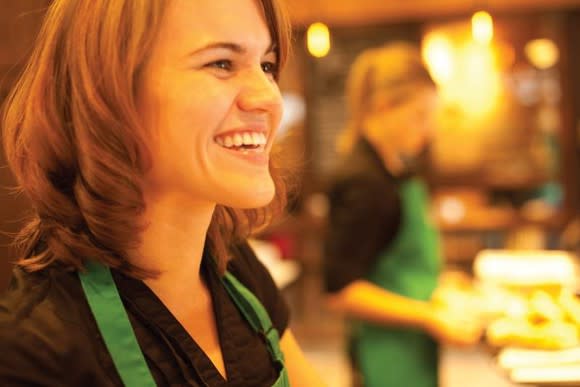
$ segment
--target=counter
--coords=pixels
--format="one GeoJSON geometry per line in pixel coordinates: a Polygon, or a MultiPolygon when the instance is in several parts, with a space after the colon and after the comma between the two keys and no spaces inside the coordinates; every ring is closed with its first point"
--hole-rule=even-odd
{"type": "Polygon", "coordinates": [[[516,387],[523,385],[511,383],[508,378],[497,365],[494,357],[487,347],[482,345],[473,348],[463,349],[442,346],[441,350],[440,365],[440,387],[516,387]]]}
{"type": "Polygon", "coordinates": [[[580,347],[576,347],[555,351],[517,349],[513,348],[501,351],[496,358],[488,346],[481,345],[475,348],[465,349],[446,347],[441,348],[440,372],[441,376],[441,387],[507,387],[524,386],[531,387],[580,386],[580,347]],[[511,380],[523,382],[534,381],[529,383],[519,384],[511,381],[508,369],[515,369],[511,375],[511,380]]]}

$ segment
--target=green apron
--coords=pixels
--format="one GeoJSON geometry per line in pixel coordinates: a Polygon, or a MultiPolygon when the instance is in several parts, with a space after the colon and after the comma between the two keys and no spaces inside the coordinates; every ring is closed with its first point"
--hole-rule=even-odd
{"type": "MultiPolygon", "coordinates": [[[[403,182],[399,190],[402,208],[401,226],[394,241],[381,254],[367,279],[378,286],[398,294],[418,300],[427,301],[435,288],[440,268],[438,233],[428,217],[428,195],[425,186],[419,179],[414,178],[403,182]]],[[[382,326],[360,321],[353,322],[352,342],[356,365],[361,373],[365,387],[435,387],[438,382],[438,351],[437,344],[425,333],[415,329],[382,326]]]]}
{"type": "MultiPolygon", "coordinates": [[[[156,385],[142,353],[109,269],[101,264],[93,262],[87,264],[87,271],[79,275],[88,302],[109,352],[125,386],[152,387],[156,385]]],[[[255,296],[231,274],[226,272],[223,282],[226,289],[235,304],[254,330],[266,339],[269,352],[280,374],[272,387],[286,387],[290,385],[282,351],[279,346],[279,334],[273,326],[265,308],[255,296]]]]}

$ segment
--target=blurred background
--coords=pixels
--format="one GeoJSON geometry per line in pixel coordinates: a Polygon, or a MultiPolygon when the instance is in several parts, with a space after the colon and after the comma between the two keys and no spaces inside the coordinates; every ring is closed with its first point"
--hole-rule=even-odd
{"type": "MultiPolygon", "coordinates": [[[[562,288],[574,296],[577,291],[577,255],[580,250],[580,5],[579,0],[286,0],[294,29],[293,54],[280,82],[286,108],[277,146],[289,163],[295,165],[300,185],[285,216],[255,238],[254,247],[274,275],[293,309],[293,327],[307,354],[331,386],[349,386],[350,372],[344,349],[344,319],[325,310],[321,283],[322,245],[328,207],[325,192],[330,174],[338,160],[334,141],[346,122],[345,79],[352,61],[363,49],[395,40],[408,40],[420,46],[424,61],[439,88],[442,102],[437,122],[437,130],[427,173],[432,197],[432,213],[441,230],[448,283],[454,297],[464,297],[466,304],[480,302],[484,311],[496,316],[558,318],[545,309],[562,307],[562,288]],[[507,284],[520,298],[506,306],[507,295],[485,285],[507,284]],[[547,268],[556,268],[550,278],[542,277],[547,268]],[[526,311],[513,312],[519,304],[526,311]]],[[[525,380],[533,384],[534,377],[519,373],[502,363],[500,349],[512,346],[541,349],[547,346],[514,340],[489,342],[468,350],[442,349],[441,386],[510,386],[525,380]]],[[[29,52],[49,0],[0,0],[0,102],[6,95],[29,52]]],[[[19,228],[29,208],[25,198],[13,194],[14,179],[1,158],[0,167],[0,287],[7,286],[13,254],[9,236],[19,228]]],[[[579,349],[577,341],[550,349],[579,349]]],[[[575,367],[580,369],[580,355],[576,351],[575,367]]],[[[516,354],[519,360],[529,354],[516,354]]]]}

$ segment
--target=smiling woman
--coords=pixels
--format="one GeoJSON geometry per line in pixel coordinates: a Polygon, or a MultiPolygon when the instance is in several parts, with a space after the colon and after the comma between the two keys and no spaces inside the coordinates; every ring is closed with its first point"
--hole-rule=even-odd
{"type": "Polygon", "coordinates": [[[266,269],[259,263],[244,239],[253,229],[265,225],[285,205],[285,184],[270,153],[283,110],[276,77],[285,60],[289,36],[286,18],[276,0],[182,0],[160,1],[118,0],[54,0],[27,66],[8,100],[2,119],[4,144],[8,160],[23,191],[35,205],[33,218],[17,239],[22,253],[13,273],[13,286],[0,299],[0,380],[2,385],[136,385],[253,386],[316,385],[321,383],[306,362],[288,327],[288,309],[266,269]]]}

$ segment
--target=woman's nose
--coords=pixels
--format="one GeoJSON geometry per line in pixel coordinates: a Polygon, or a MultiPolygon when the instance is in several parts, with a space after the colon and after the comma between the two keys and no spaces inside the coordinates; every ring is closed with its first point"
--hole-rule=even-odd
{"type": "Polygon", "coordinates": [[[282,97],[278,86],[271,76],[265,73],[261,71],[249,71],[245,74],[241,91],[238,100],[238,105],[241,110],[250,112],[253,111],[260,111],[276,113],[280,113],[282,108],[282,97]]]}

